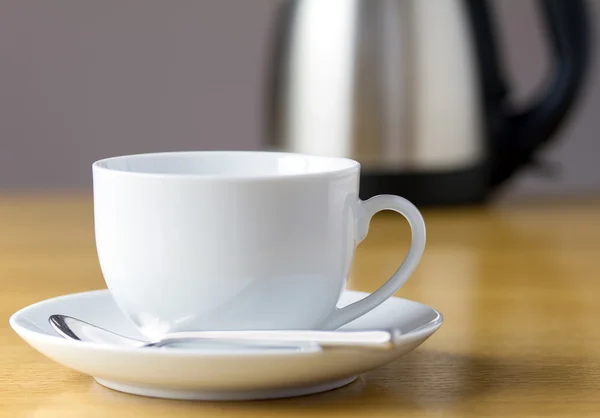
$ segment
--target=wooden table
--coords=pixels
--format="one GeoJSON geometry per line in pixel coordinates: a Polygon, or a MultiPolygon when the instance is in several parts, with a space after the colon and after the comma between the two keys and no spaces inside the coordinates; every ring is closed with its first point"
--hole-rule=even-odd
{"type": "MultiPolygon", "coordinates": [[[[0,197],[0,310],[3,319],[0,326],[0,417],[124,417],[160,415],[175,417],[303,417],[310,412],[320,416],[369,417],[600,416],[600,325],[600,210],[600,202],[534,204],[480,209],[425,210],[428,229],[428,247],[419,269],[398,295],[432,305],[445,313],[445,326],[416,351],[386,367],[366,374],[348,387],[318,395],[285,400],[231,403],[186,402],[151,399],[114,392],[98,385],[90,378],[51,362],[24,343],[8,326],[9,315],[28,304],[61,294],[105,287],[99,270],[94,246],[91,195],[71,196],[50,195],[0,197]]],[[[359,248],[350,283],[351,288],[372,291],[397,267],[400,252],[405,249],[409,229],[398,214],[381,214],[374,219],[369,237],[359,248]]]]}

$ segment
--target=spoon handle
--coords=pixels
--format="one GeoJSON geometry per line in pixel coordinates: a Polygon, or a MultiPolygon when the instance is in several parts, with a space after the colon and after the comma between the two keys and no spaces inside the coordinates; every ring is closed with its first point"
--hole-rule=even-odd
{"type": "Polygon", "coordinates": [[[266,346],[293,346],[301,343],[316,344],[322,347],[357,347],[379,349],[389,349],[393,347],[393,335],[390,331],[384,330],[360,331],[324,331],[302,330],[242,330],[240,331],[214,331],[180,332],[167,334],[160,339],[144,345],[147,347],[159,347],[178,342],[197,342],[210,341],[236,343],[266,346]]]}

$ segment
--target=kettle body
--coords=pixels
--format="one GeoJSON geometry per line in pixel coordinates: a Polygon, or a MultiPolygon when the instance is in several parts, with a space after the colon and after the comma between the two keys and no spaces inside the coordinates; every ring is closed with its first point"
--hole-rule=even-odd
{"type": "Polygon", "coordinates": [[[546,0],[542,2],[556,52],[555,77],[531,109],[511,109],[493,34],[493,18],[484,0],[289,0],[282,3],[277,17],[270,66],[267,116],[265,137],[270,148],[311,154],[349,157],[361,162],[361,198],[383,193],[399,194],[418,204],[449,204],[478,202],[486,199],[492,190],[521,167],[531,162],[534,151],[552,135],[571,106],[581,85],[587,62],[588,38],[583,1],[546,0]]]}

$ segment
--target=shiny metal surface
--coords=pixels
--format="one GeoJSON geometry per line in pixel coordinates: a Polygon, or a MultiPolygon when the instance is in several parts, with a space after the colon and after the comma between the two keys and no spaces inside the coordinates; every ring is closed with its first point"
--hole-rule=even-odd
{"type": "Polygon", "coordinates": [[[248,345],[275,348],[287,347],[302,348],[309,346],[332,347],[361,347],[375,349],[389,349],[393,347],[393,332],[385,330],[359,331],[315,331],[311,330],[243,331],[206,331],[171,333],[156,341],[148,342],[126,337],[73,317],[62,315],[52,315],[49,319],[50,324],[64,338],[88,342],[104,344],[117,344],[138,347],[161,347],[179,343],[205,343],[214,342],[219,343],[248,345]]]}
{"type": "Polygon", "coordinates": [[[459,0],[440,0],[433,2],[414,0],[293,0],[283,2],[277,33],[278,44],[272,65],[273,78],[268,121],[270,132],[268,140],[270,148],[274,149],[332,156],[344,156],[358,160],[366,170],[383,169],[393,171],[448,170],[473,166],[484,156],[476,61],[471,29],[463,2],[459,0]]]}

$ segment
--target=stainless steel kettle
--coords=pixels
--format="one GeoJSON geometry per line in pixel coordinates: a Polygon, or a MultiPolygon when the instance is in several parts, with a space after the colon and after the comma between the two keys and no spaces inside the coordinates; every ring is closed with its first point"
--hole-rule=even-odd
{"type": "Polygon", "coordinates": [[[554,57],[552,77],[536,102],[529,109],[513,109],[508,101],[508,91],[496,50],[492,17],[487,2],[483,0],[286,0],[281,3],[276,20],[270,66],[265,145],[272,149],[323,155],[352,157],[362,164],[361,198],[383,193],[399,194],[420,205],[470,203],[484,201],[492,191],[522,167],[532,163],[535,152],[552,137],[569,112],[580,90],[588,64],[589,32],[584,0],[540,0],[554,57]]]}

